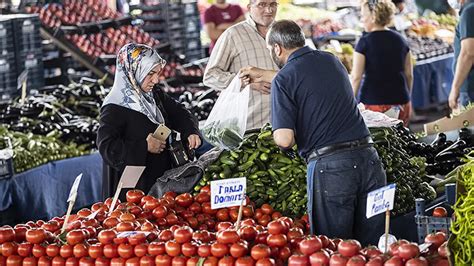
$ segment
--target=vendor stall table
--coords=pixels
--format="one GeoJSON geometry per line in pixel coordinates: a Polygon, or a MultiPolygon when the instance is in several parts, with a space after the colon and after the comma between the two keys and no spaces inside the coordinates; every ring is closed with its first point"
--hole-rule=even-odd
{"type": "Polygon", "coordinates": [[[102,200],[102,160],[100,154],[94,152],[93,154],[49,163],[16,175],[9,179],[0,180],[0,224],[16,222],[23,222],[28,220],[49,219],[55,216],[64,215],[67,209],[67,200],[70,189],[75,179],[79,174],[84,173],[79,188],[75,208],[76,209],[86,206],[90,206],[94,203],[102,200]]]}
{"type": "Polygon", "coordinates": [[[424,60],[417,61],[414,70],[414,81],[412,95],[412,104],[415,109],[423,109],[428,107],[433,104],[438,104],[447,102],[453,79],[453,53],[443,55],[424,60]]]}

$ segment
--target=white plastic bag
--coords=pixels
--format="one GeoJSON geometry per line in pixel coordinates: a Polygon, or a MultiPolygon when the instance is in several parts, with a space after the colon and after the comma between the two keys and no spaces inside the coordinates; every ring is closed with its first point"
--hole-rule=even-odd
{"type": "Polygon", "coordinates": [[[226,89],[222,91],[202,129],[205,139],[215,146],[229,150],[237,149],[242,142],[244,134],[246,130],[250,89],[248,85],[242,90],[238,73],[226,89]]]}

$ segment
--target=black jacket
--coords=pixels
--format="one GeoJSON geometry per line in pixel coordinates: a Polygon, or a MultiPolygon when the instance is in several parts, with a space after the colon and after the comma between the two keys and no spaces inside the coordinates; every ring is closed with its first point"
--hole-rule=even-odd
{"type": "MultiPolygon", "coordinates": [[[[100,126],[97,135],[97,142],[100,153],[104,161],[103,190],[103,199],[113,196],[125,166],[129,165],[136,166],[147,166],[139,180],[136,188],[143,190],[146,194],[159,176],[160,177],[166,170],[172,169],[169,153],[166,149],[162,154],[153,154],[148,152],[146,139],[149,134],[154,132],[158,126],[149,120],[145,114],[120,106],[113,104],[109,104],[101,108],[100,121],[100,126]]],[[[195,134],[200,135],[198,125],[197,119],[179,103],[163,92],[156,88],[153,92],[155,100],[165,119],[165,123],[169,128],[181,133],[182,139],[187,139],[188,135],[195,134]]],[[[120,198],[124,198],[125,189],[120,198]]]]}

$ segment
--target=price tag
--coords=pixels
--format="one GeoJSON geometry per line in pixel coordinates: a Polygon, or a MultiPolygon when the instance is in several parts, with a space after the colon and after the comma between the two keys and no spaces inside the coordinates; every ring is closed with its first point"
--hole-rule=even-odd
{"type": "Polygon", "coordinates": [[[67,202],[74,202],[76,200],[78,188],[83,175],[81,172],[76,178],[71,188],[67,202]]]}
{"type": "Polygon", "coordinates": [[[246,177],[236,178],[220,180],[215,181],[211,181],[211,209],[215,209],[227,207],[237,206],[241,205],[242,201],[245,197],[244,191],[246,191],[246,177]]]}
{"type": "Polygon", "coordinates": [[[366,217],[369,218],[393,209],[395,192],[396,186],[394,183],[376,190],[369,193],[367,198],[366,213],[366,217]]]}
{"type": "Polygon", "coordinates": [[[122,175],[121,178],[120,182],[123,182],[123,188],[135,188],[138,181],[146,167],[144,166],[126,166],[122,175]]]}
{"type": "Polygon", "coordinates": [[[147,236],[151,233],[147,231],[125,231],[123,232],[119,232],[121,233],[117,234],[117,238],[124,238],[136,235],[142,233],[140,234],[145,234],[143,235],[147,236]]]}
{"type": "Polygon", "coordinates": [[[21,89],[21,95],[20,104],[23,104],[26,98],[27,81],[28,77],[28,70],[26,69],[18,76],[17,83],[17,88],[20,89],[21,89]]]}

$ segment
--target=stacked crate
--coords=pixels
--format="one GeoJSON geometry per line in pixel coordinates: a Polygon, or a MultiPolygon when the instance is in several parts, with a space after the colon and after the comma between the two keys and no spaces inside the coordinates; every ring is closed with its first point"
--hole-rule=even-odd
{"type": "Polygon", "coordinates": [[[37,15],[30,15],[16,14],[14,15],[2,15],[0,19],[0,101],[6,101],[20,94],[20,92],[17,88],[17,78],[24,70],[28,70],[27,88],[28,90],[41,88],[44,83],[44,79],[41,44],[41,39],[39,31],[40,27],[40,22],[37,15]]]}
{"type": "Polygon", "coordinates": [[[199,11],[196,0],[167,0],[169,1],[146,0],[143,5],[132,7],[135,9],[140,9],[143,13],[137,17],[144,21],[143,30],[147,31],[153,37],[164,43],[170,43],[172,48],[177,54],[185,56],[187,61],[191,61],[201,59],[204,55],[202,49],[200,35],[201,27],[199,11]]]}
{"type": "Polygon", "coordinates": [[[16,63],[15,54],[14,37],[13,24],[12,20],[7,18],[7,16],[0,16],[0,101],[5,101],[9,100],[16,91],[17,83],[16,79],[17,79],[16,63]]]}

